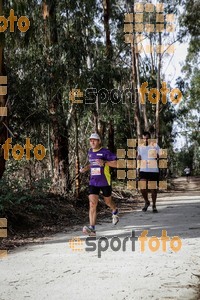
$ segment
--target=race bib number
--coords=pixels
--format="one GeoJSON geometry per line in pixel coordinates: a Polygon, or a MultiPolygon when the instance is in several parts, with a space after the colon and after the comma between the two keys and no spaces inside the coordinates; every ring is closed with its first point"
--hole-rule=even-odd
{"type": "Polygon", "coordinates": [[[97,167],[98,168],[91,168],[91,175],[96,175],[94,176],[98,175],[101,175],[101,169],[97,167]]]}

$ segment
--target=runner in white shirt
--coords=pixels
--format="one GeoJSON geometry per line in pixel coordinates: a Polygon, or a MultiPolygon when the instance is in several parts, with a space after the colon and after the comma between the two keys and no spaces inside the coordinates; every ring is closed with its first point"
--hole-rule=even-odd
{"type": "Polygon", "coordinates": [[[189,180],[190,172],[191,172],[189,167],[188,166],[184,169],[185,175],[186,173],[187,182],[189,182],[189,180]]]}
{"type": "MultiPolygon", "coordinates": [[[[142,145],[138,146],[138,153],[137,160],[138,158],[139,177],[140,181],[144,181],[146,182],[145,189],[141,189],[141,192],[143,197],[145,201],[145,205],[142,210],[146,212],[150,204],[150,202],[148,198],[148,181],[157,181],[157,185],[158,184],[159,178],[159,171],[158,164],[159,152],[160,148],[157,144],[149,143],[148,142],[150,138],[150,133],[148,132],[144,132],[143,135],[144,145],[142,145]]],[[[157,189],[151,189],[152,203],[152,209],[154,213],[158,213],[156,206],[157,193],[157,189]]]]}

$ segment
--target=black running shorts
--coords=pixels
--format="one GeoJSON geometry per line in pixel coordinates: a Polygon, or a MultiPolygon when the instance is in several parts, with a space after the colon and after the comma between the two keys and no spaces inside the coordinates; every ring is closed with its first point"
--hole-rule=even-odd
{"type": "Polygon", "coordinates": [[[103,194],[103,196],[108,197],[110,197],[112,192],[112,190],[111,186],[104,186],[98,187],[100,186],[94,186],[90,185],[89,188],[89,194],[92,194],[99,195],[100,191],[101,190],[103,194]]]}
{"type": "Polygon", "coordinates": [[[139,179],[142,180],[140,179],[145,179],[149,181],[159,181],[159,173],[153,172],[141,172],[143,171],[139,172],[139,179]]]}

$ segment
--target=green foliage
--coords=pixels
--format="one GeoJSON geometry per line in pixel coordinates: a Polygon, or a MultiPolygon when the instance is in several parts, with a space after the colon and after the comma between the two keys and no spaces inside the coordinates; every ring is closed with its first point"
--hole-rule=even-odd
{"type": "Polygon", "coordinates": [[[193,176],[195,175],[199,175],[200,173],[200,162],[199,164],[200,153],[199,149],[196,148],[195,145],[192,145],[187,148],[185,147],[175,154],[175,157],[173,157],[174,171],[176,176],[181,176],[185,175],[184,170],[186,167],[187,165],[191,170],[191,172],[193,176]],[[198,151],[198,157],[196,157],[197,153],[198,151]]]}
{"type": "Polygon", "coordinates": [[[35,199],[45,199],[48,195],[51,182],[49,178],[45,179],[34,180],[30,183],[27,179],[20,177],[16,179],[13,175],[16,173],[16,169],[19,170],[16,165],[10,164],[5,173],[3,177],[0,181],[0,211],[2,214],[6,211],[12,210],[17,207],[23,206],[28,204],[33,209],[37,210],[42,209],[42,205],[34,204],[35,199]],[[9,179],[12,177],[12,180],[9,179]]]}
{"type": "MultiPolygon", "coordinates": [[[[76,124],[78,128],[78,151],[81,164],[86,164],[88,143],[87,136],[95,129],[94,120],[98,112],[99,121],[104,124],[104,146],[108,145],[109,122],[113,122],[115,148],[125,148],[127,138],[137,138],[136,125],[134,117],[135,111],[134,102],[127,98],[116,105],[109,100],[105,105],[100,97],[96,103],[89,105],[80,104],[74,105],[69,100],[69,93],[72,89],[77,88],[84,92],[87,88],[92,87],[99,91],[104,88],[110,92],[114,87],[122,91],[131,87],[132,76],[131,51],[130,45],[125,44],[123,27],[124,15],[128,7],[132,5],[131,1],[110,0],[110,18],[109,22],[111,38],[111,50],[108,57],[105,39],[106,35],[104,25],[104,12],[102,1],[92,0],[77,0],[45,1],[55,13],[44,20],[42,13],[42,1],[33,0],[29,1],[21,1],[5,1],[4,10],[7,15],[12,7],[18,17],[24,15],[30,18],[31,25],[29,30],[22,34],[16,29],[12,34],[8,31],[0,35],[4,45],[4,57],[8,80],[9,102],[9,126],[16,135],[12,142],[22,144],[26,137],[31,138],[32,144],[42,143],[49,151],[45,161],[37,164],[31,160],[30,165],[23,161],[19,162],[12,160],[7,164],[7,172],[0,183],[2,193],[0,197],[1,209],[32,202],[36,198],[44,198],[51,186],[54,173],[56,150],[54,141],[59,142],[62,136],[68,141],[63,147],[62,152],[69,160],[69,172],[63,175],[73,183],[75,176],[76,149],[75,132],[76,124]],[[56,123],[57,131],[52,127],[56,123]],[[54,112],[52,104],[56,107],[54,112]]],[[[194,10],[194,1],[185,1],[186,5],[186,11],[182,25],[186,27],[192,36],[187,65],[184,67],[188,75],[188,88],[182,86],[187,94],[187,100],[186,105],[180,106],[179,119],[181,124],[186,123],[192,133],[188,134],[189,144],[194,150],[190,153],[195,158],[192,163],[196,162],[198,157],[196,142],[199,143],[199,136],[193,131],[199,129],[198,120],[190,111],[199,109],[198,105],[200,88],[199,69],[192,67],[197,60],[199,26],[198,10],[194,10]]],[[[161,147],[171,150],[173,141],[175,137],[172,133],[173,124],[177,117],[177,113],[170,103],[166,105],[160,105],[160,126],[162,138],[161,147]]],[[[150,57],[139,55],[139,70],[141,82],[148,81],[149,89],[156,87],[157,69],[152,66],[150,57]]],[[[147,118],[150,126],[155,127],[155,106],[147,101],[147,118]]],[[[166,13],[178,13],[177,5],[179,1],[164,0],[166,13]]],[[[54,185],[61,186],[60,180],[55,180],[54,185]]],[[[183,84],[182,77],[177,85],[183,84]]],[[[157,34],[153,38],[157,44],[157,34]]],[[[181,161],[183,156],[176,158],[181,161]]],[[[36,209],[43,209],[38,205],[36,209]]],[[[142,108],[140,114],[142,119],[142,108]]]]}
{"type": "Polygon", "coordinates": [[[180,16],[181,34],[185,37],[190,38],[188,52],[185,64],[182,70],[185,74],[185,78],[179,78],[177,82],[183,94],[184,100],[180,105],[177,113],[178,119],[177,119],[181,133],[185,140],[185,145],[177,155],[177,162],[179,170],[183,171],[184,166],[188,165],[193,171],[193,175],[200,175],[200,169],[199,163],[200,155],[200,112],[199,105],[200,83],[199,57],[200,49],[200,38],[199,40],[200,32],[200,5],[199,1],[191,0],[181,1],[184,5],[184,13],[180,16]]]}

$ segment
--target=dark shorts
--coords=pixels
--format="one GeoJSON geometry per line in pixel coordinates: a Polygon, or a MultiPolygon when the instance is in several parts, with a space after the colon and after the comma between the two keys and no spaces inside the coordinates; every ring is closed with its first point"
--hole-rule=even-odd
{"type": "Polygon", "coordinates": [[[159,173],[151,172],[141,172],[143,171],[139,172],[139,179],[142,180],[140,179],[145,179],[149,181],[159,181],[159,173]]]}
{"type": "Polygon", "coordinates": [[[110,197],[112,192],[112,190],[111,186],[101,186],[103,187],[94,186],[90,185],[89,188],[89,194],[92,194],[99,195],[100,191],[101,190],[103,194],[103,196],[108,197],[110,197]]]}

